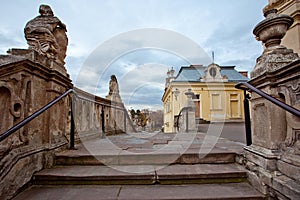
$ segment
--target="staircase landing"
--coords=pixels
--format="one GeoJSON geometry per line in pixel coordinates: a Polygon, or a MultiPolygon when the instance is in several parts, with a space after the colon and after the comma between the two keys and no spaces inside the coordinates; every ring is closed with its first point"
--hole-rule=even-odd
{"type": "Polygon", "coordinates": [[[235,157],[243,151],[243,145],[229,140],[200,133],[178,134],[164,134],[160,133],[154,134],[141,133],[113,136],[109,136],[103,139],[97,138],[85,141],[77,145],[77,150],[68,150],[56,154],[56,164],[53,168],[43,170],[35,174],[32,181],[32,186],[17,196],[15,200],[24,199],[70,199],[74,200],[81,199],[89,200],[100,199],[154,199],[158,200],[173,199],[264,199],[262,195],[252,188],[247,181],[247,175],[244,169],[235,163],[235,157]]]}

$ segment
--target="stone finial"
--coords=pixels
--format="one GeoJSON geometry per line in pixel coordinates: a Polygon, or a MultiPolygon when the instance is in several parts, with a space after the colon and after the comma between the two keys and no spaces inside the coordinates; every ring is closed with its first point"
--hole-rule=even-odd
{"type": "Polygon", "coordinates": [[[29,46],[29,49],[32,49],[36,51],[40,54],[44,55],[51,59],[55,60],[57,63],[64,64],[64,60],[66,56],[66,52],[67,48],[68,40],[66,33],[67,32],[66,25],[61,22],[58,18],[54,16],[53,12],[50,6],[46,5],[40,5],[39,10],[40,15],[29,21],[26,25],[24,29],[25,37],[29,46]]]}
{"type": "Polygon", "coordinates": [[[167,72],[167,76],[165,84],[165,89],[167,89],[172,81],[176,78],[174,76],[175,71],[172,66],[171,70],[168,70],[167,72]]]}
{"type": "Polygon", "coordinates": [[[257,60],[256,65],[251,73],[251,77],[252,79],[262,75],[268,72],[273,72],[280,69],[286,65],[298,59],[298,55],[291,50],[281,45],[281,40],[285,35],[287,31],[293,23],[295,21],[288,15],[282,14],[278,14],[276,9],[272,9],[268,10],[264,10],[264,15],[266,19],[262,21],[254,28],[253,32],[257,40],[262,42],[265,48],[263,53],[257,60]]]}
{"type": "Polygon", "coordinates": [[[290,26],[293,24],[294,20],[290,16],[283,14],[277,14],[277,10],[275,9],[270,9],[272,10],[268,10],[264,11],[264,15],[266,19],[261,22],[254,28],[253,32],[257,39],[257,40],[262,41],[267,49],[272,47],[276,47],[275,48],[279,46],[281,42],[281,40],[285,35],[290,26]]]}

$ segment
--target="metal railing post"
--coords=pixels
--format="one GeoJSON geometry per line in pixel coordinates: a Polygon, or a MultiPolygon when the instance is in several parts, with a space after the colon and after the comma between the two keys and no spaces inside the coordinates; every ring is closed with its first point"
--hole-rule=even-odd
{"type": "Polygon", "coordinates": [[[102,137],[104,137],[105,133],[105,115],[104,110],[102,105],[101,112],[101,123],[102,133],[102,137]]]}
{"type": "Polygon", "coordinates": [[[187,106],[186,113],[186,132],[188,133],[189,132],[188,121],[189,120],[188,117],[188,108],[187,106]]]}
{"type": "Polygon", "coordinates": [[[127,112],[125,108],[123,112],[124,112],[124,132],[126,133],[127,132],[126,127],[126,122],[127,124],[126,119],[127,116],[126,113],[127,112]]]}
{"type": "Polygon", "coordinates": [[[76,110],[75,109],[75,94],[73,93],[71,100],[71,123],[70,138],[70,149],[75,149],[75,122],[74,115],[76,110]]]}
{"type": "Polygon", "coordinates": [[[245,120],[245,124],[246,138],[246,142],[247,146],[250,146],[252,144],[251,127],[250,110],[249,105],[249,101],[250,97],[246,90],[244,90],[244,106],[245,120]]]}

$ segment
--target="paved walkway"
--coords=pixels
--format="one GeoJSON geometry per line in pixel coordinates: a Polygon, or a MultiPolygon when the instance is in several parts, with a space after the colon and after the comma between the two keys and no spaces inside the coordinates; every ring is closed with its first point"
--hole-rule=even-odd
{"type": "Polygon", "coordinates": [[[150,199],[154,200],[179,199],[262,199],[264,198],[245,181],[246,175],[245,171],[235,164],[235,155],[243,152],[243,144],[220,137],[222,126],[216,125],[206,133],[180,133],[176,134],[154,133],[131,133],[86,140],[76,146],[77,150],[68,150],[56,154],[56,167],[44,170],[34,176],[35,184],[17,196],[14,200],[65,199],[70,199],[74,200],[81,199],[89,200],[104,199],[150,199]]]}
{"type": "MultiPolygon", "coordinates": [[[[245,123],[244,125],[244,122],[234,122],[230,123],[224,123],[221,132],[221,137],[226,138],[232,141],[239,142],[245,144],[246,144],[245,123]]],[[[199,128],[200,131],[204,133],[206,133],[208,130],[210,126],[214,126],[214,124],[201,124],[199,128]]]]}
{"type": "Polygon", "coordinates": [[[59,155],[85,155],[89,154],[96,155],[115,155],[138,154],[159,154],[174,153],[178,154],[189,153],[202,153],[231,151],[232,152],[239,153],[243,151],[243,144],[239,142],[234,142],[228,139],[221,137],[220,133],[214,132],[221,127],[215,126],[207,133],[161,133],[157,132],[151,133],[131,133],[109,136],[101,139],[97,138],[92,140],[88,140],[76,145],[77,150],[60,153],[59,155]]]}

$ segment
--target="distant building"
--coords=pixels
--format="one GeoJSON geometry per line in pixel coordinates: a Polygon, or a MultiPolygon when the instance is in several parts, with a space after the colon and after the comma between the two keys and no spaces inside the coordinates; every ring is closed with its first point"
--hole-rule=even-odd
{"type": "Polygon", "coordinates": [[[235,70],[235,66],[220,66],[213,63],[206,67],[201,65],[192,65],[188,67],[182,66],[177,76],[175,78],[173,68],[168,71],[166,80],[165,91],[162,98],[164,106],[164,132],[175,132],[177,125],[177,119],[180,115],[180,111],[187,105],[187,98],[185,94],[189,89],[194,93],[193,100],[194,103],[196,122],[209,121],[216,122],[225,120],[226,122],[235,121],[244,121],[243,96],[243,91],[235,89],[235,84],[239,82],[244,82],[248,81],[247,72],[239,72],[235,70]]]}

